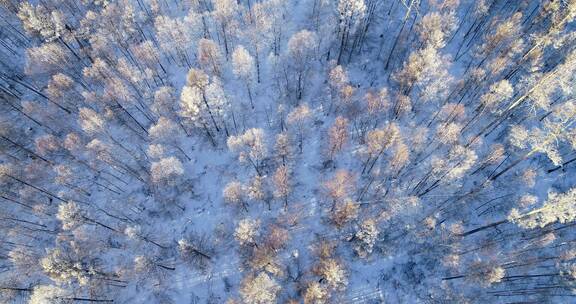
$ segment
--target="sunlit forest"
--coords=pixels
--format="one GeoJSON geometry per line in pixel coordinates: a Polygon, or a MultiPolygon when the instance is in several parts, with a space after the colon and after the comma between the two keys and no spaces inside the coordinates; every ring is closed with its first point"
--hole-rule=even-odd
{"type": "Polygon", "coordinates": [[[576,303],[576,0],[0,0],[0,303],[43,304],[110,303],[208,304],[547,303],[576,303]]]}

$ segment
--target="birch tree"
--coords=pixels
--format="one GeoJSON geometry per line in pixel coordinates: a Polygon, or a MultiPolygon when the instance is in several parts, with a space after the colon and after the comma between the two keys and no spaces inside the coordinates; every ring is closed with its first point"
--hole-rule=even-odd
{"type": "Polygon", "coordinates": [[[302,30],[294,34],[288,41],[288,54],[291,60],[290,63],[295,74],[294,79],[296,83],[296,95],[297,100],[301,100],[303,95],[304,89],[307,83],[310,70],[310,65],[312,60],[315,56],[316,49],[318,45],[317,37],[315,33],[306,30],[302,30]]]}
{"type": "Polygon", "coordinates": [[[236,136],[230,136],[227,141],[228,147],[232,152],[237,153],[239,161],[242,163],[249,163],[255,170],[258,175],[262,174],[261,169],[262,171],[263,160],[267,157],[268,153],[267,147],[266,147],[264,130],[254,128],[246,131],[244,134],[236,136]]]}
{"type": "Polygon", "coordinates": [[[241,46],[237,46],[232,55],[232,59],[233,71],[236,77],[238,77],[246,86],[250,102],[253,110],[254,108],[253,98],[251,86],[252,87],[254,64],[254,59],[244,47],[240,45],[241,46]]]}
{"type": "Polygon", "coordinates": [[[548,225],[556,222],[563,223],[568,223],[574,221],[576,218],[576,187],[564,193],[560,194],[553,192],[548,193],[548,198],[541,207],[525,212],[515,209],[512,210],[508,217],[511,222],[515,223],[520,227],[529,229],[538,227],[542,228],[548,225]]]}

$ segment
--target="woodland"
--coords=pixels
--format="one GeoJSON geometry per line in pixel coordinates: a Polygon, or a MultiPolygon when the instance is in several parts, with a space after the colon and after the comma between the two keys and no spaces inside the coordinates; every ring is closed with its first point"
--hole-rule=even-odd
{"type": "Polygon", "coordinates": [[[576,303],[576,0],[0,0],[0,302],[38,304],[112,303],[208,304],[545,303],[576,303]]]}

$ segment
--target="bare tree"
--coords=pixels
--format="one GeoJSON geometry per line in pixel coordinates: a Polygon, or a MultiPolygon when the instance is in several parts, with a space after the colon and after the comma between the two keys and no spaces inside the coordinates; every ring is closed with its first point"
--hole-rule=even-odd
{"type": "Polygon", "coordinates": [[[302,99],[305,86],[307,84],[311,61],[315,57],[315,53],[318,43],[316,34],[306,30],[302,30],[302,31],[295,33],[288,42],[288,51],[291,61],[292,68],[295,74],[294,80],[296,83],[296,97],[298,101],[302,99]]]}
{"type": "Polygon", "coordinates": [[[238,154],[239,161],[242,163],[249,163],[255,170],[258,175],[263,174],[261,173],[264,158],[267,157],[268,150],[267,149],[264,137],[264,129],[257,129],[253,128],[248,130],[244,134],[237,136],[230,136],[227,141],[228,147],[230,150],[238,154]]]}
{"type": "Polygon", "coordinates": [[[250,54],[242,45],[237,46],[232,55],[232,59],[233,71],[236,77],[243,81],[247,89],[248,94],[250,101],[251,106],[254,110],[253,96],[252,91],[252,86],[254,70],[254,59],[250,54]]]}
{"type": "Polygon", "coordinates": [[[345,289],[348,283],[346,270],[344,268],[342,264],[335,259],[331,258],[320,260],[314,268],[314,272],[319,276],[320,276],[327,286],[332,289],[337,290],[341,290],[345,289]]]}
{"type": "Polygon", "coordinates": [[[260,220],[242,219],[238,224],[235,230],[234,236],[240,245],[257,246],[257,238],[259,235],[260,220]]]}
{"type": "Polygon", "coordinates": [[[219,48],[217,44],[213,41],[208,39],[199,39],[198,48],[198,60],[204,71],[208,72],[210,75],[217,76],[221,76],[222,64],[222,60],[219,48]]]}
{"type": "Polygon", "coordinates": [[[240,293],[244,301],[248,303],[263,304],[270,304],[276,302],[277,295],[281,289],[277,282],[272,278],[265,272],[260,272],[258,275],[250,274],[242,280],[240,289],[240,293]]]}
{"type": "Polygon", "coordinates": [[[548,194],[548,198],[542,207],[526,212],[522,212],[516,209],[512,210],[508,217],[509,220],[524,228],[529,228],[544,227],[552,223],[558,222],[563,223],[571,222],[576,219],[575,208],[574,204],[576,195],[576,189],[572,189],[567,192],[562,194],[559,194],[552,192],[548,194]]]}
{"type": "Polygon", "coordinates": [[[288,126],[295,129],[297,134],[298,140],[298,145],[300,153],[304,152],[303,151],[304,133],[311,119],[311,112],[307,104],[301,104],[288,114],[287,119],[288,126]]]}
{"type": "Polygon", "coordinates": [[[288,198],[292,191],[292,183],[288,167],[283,165],[278,167],[274,174],[273,178],[274,188],[274,195],[275,197],[284,201],[284,209],[287,209],[288,205],[288,198]]]}
{"type": "Polygon", "coordinates": [[[245,196],[244,191],[245,193],[244,186],[240,182],[236,181],[230,181],[225,187],[223,191],[223,197],[225,201],[232,204],[239,205],[246,211],[248,211],[246,202],[244,196],[245,196]]]}
{"type": "Polygon", "coordinates": [[[348,120],[340,116],[337,116],[332,126],[330,127],[328,135],[328,156],[329,160],[333,160],[336,154],[340,152],[346,144],[348,140],[348,133],[349,135],[348,126],[348,120]]]}

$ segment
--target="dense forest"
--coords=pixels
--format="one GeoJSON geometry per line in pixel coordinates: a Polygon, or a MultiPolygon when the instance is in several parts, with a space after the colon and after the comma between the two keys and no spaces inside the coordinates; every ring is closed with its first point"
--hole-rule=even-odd
{"type": "Polygon", "coordinates": [[[442,303],[575,303],[576,291],[576,0],[0,0],[0,303],[43,304],[104,303],[221,304],[442,303]]]}

